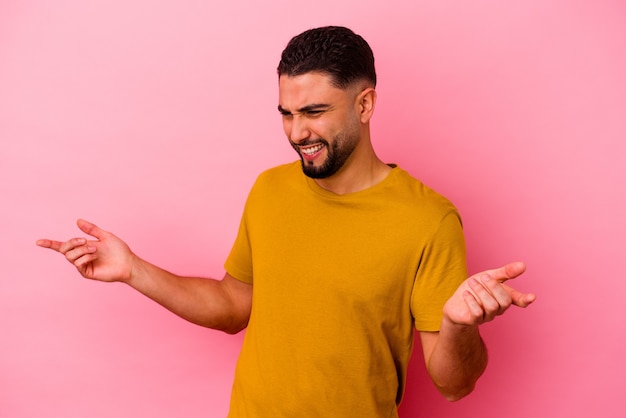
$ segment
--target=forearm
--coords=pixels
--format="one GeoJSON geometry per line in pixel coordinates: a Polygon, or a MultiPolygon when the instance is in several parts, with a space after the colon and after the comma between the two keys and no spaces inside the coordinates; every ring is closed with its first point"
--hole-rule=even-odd
{"type": "Polygon", "coordinates": [[[64,255],[67,260],[74,265],[83,277],[104,282],[123,282],[190,322],[231,333],[235,333],[246,327],[250,316],[252,297],[252,285],[240,281],[226,274],[222,280],[180,277],[155,266],[136,256],[130,249],[126,243],[110,232],[106,231],[87,221],[79,220],[77,224],[81,231],[96,239],[73,238],[64,242],[47,239],[39,239],[36,244],[42,247],[51,249],[64,255]]]}
{"type": "Polygon", "coordinates": [[[248,318],[240,313],[228,289],[221,280],[193,277],[183,277],[173,274],[139,258],[135,259],[131,276],[125,283],[182,318],[196,324],[230,333],[237,333],[246,326],[248,318]]]}
{"type": "Polygon", "coordinates": [[[487,363],[487,351],[479,333],[478,326],[471,326],[454,324],[444,318],[437,340],[427,360],[427,368],[431,378],[441,393],[450,401],[455,401],[469,394],[474,389],[476,382],[485,370],[487,363]]]}

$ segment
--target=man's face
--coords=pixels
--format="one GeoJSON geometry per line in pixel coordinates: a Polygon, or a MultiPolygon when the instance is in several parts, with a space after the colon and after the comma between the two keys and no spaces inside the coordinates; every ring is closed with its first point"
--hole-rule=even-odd
{"type": "Polygon", "coordinates": [[[283,128],[292,146],[300,156],[304,173],[309,177],[319,179],[331,177],[342,168],[360,142],[360,123],[355,106],[357,92],[353,89],[340,89],[331,85],[329,76],[319,73],[307,73],[293,77],[282,75],[279,79],[279,110],[283,117],[283,128]]]}

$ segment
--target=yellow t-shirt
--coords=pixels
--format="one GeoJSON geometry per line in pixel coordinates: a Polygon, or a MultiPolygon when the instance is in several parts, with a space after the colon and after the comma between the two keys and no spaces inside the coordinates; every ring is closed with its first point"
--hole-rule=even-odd
{"type": "Polygon", "coordinates": [[[253,284],[252,312],[237,366],[231,401],[230,418],[331,417],[395,417],[403,393],[407,366],[412,348],[414,327],[421,331],[437,331],[441,322],[443,305],[467,275],[463,234],[458,212],[450,202],[396,166],[381,183],[365,190],[345,195],[336,195],[323,189],[302,173],[299,161],[266,171],[258,178],[248,197],[236,242],[225,264],[226,271],[239,280],[253,284]]]}

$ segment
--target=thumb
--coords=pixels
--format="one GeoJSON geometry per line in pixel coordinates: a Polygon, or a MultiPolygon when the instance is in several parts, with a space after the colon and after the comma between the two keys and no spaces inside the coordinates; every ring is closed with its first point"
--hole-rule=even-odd
{"type": "Polygon", "coordinates": [[[77,219],[77,226],[85,233],[98,239],[102,239],[106,233],[106,232],[94,224],[82,219],[77,219]]]}

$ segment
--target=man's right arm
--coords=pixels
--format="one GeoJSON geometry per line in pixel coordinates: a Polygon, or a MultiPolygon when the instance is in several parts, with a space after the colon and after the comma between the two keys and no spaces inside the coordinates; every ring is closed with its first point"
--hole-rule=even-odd
{"type": "Polygon", "coordinates": [[[95,225],[83,220],[78,220],[78,226],[81,230],[96,239],[74,238],[64,242],[42,239],[37,241],[37,245],[54,250],[64,255],[68,261],[74,265],[84,278],[108,282],[119,281],[127,284],[181,317],[196,324],[234,334],[246,327],[250,316],[252,300],[252,285],[239,281],[226,273],[222,280],[178,276],[160,268],[136,256],[130,249],[127,244],[110,232],[102,230],[95,225]]]}

